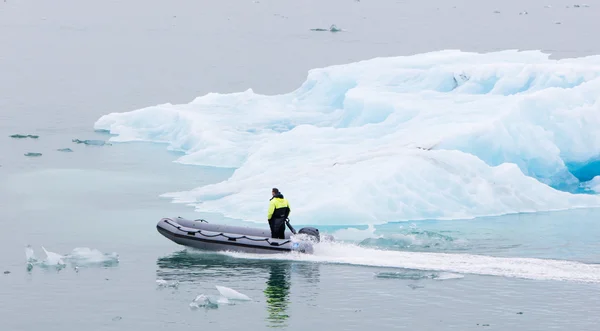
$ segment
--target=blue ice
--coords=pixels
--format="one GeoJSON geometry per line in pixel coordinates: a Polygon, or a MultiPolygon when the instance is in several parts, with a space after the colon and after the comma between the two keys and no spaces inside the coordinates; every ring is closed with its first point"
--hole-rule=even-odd
{"type": "Polygon", "coordinates": [[[600,195],[572,193],[600,174],[600,115],[600,56],[558,60],[550,60],[548,55],[537,51],[506,51],[481,54],[450,50],[400,57],[382,58],[310,70],[304,84],[290,93],[272,96],[258,95],[251,90],[228,94],[210,93],[182,105],[163,104],[123,113],[106,114],[95,123],[95,129],[115,133],[110,142],[144,141],[166,143],[170,149],[186,153],[176,162],[208,166],[237,168],[232,176],[223,182],[196,188],[190,191],[164,194],[176,201],[195,204],[200,211],[222,213],[229,217],[264,222],[265,202],[271,187],[279,187],[292,203],[292,215],[302,222],[317,224],[364,224],[413,219],[448,219],[600,206],[600,195]]]}

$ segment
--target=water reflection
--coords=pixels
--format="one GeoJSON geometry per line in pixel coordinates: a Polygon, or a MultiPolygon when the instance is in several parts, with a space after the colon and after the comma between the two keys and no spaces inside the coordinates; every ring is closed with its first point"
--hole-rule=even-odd
{"type": "Polygon", "coordinates": [[[185,249],[157,259],[157,278],[169,281],[176,281],[182,284],[189,283],[218,282],[222,284],[235,283],[234,287],[249,287],[264,286],[264,292],[267,313],[266,320],[268,327],[285,327],[289,316],[288,309],[291,302],[290,293],[292,283],[298,288],[302,302],[311,301],[319,294],[319,264],[307,262],[236,258],[216,253],[198,251],[190,249],[185,249]],[[266,280],[263,282],[258,282],[261,278],[266,280]],[[293,279],[293,275],[300,276],[293,279]]]}
{"type": "Polygon", "coordinates": [[[269,269],[269,277],[267,281],[267,285],[264,291],[266,298],[268,314],[267,320],[273,324],[270,326],[285,326],[285,322],[289,316],[287,311],[289,300],[288,298],[290,289],[290,265],[287,263],[273,263],[269,269]]]}

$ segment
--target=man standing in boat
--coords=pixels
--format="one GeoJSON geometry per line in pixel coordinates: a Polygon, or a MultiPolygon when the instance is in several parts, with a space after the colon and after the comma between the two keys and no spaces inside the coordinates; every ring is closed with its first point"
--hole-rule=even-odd
{"type": "Polygon", "coordinates": [[[271,238],[284,239],[285,229],[285,224],[288,217],[291,211],[290,206],[288,202],[280,192],[277,188],[272,188],[272,197],[270,200],[268,211],[268,220],[271,231],[271,238]]]}

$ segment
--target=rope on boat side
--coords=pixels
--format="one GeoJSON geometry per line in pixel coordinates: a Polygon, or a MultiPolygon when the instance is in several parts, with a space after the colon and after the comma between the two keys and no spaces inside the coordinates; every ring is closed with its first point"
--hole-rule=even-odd
{"type": "Polygon", "coordinates": [[[259,239],[248,237],[244,235],[237,237],[229,236],[221,232],[214,235],[211,235],[203,233],[202,230],[188,231],[182,230],[180,225],[174,224],[167,219],[163,220],[169,224],[182,231],[185,231],[187,234],[194,235],[197,233],[203,236],[211,238],[221,236],[227,238],[228,240],[247,239],[253,241],[265,241],[271,245],[280,246],[292,242],[289,239],[281,243],[273,242],[270,241],[271,238],[265,238],[259,239]]]}

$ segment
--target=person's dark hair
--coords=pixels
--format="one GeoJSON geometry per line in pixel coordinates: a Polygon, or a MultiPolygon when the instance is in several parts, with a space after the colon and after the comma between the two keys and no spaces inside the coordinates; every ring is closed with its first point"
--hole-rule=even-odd
{"type": "Polygon", "coordinates": [[[278,189],[276,188],[272,188],[272,192],[277,194],[280,193],[278,189]]]}

